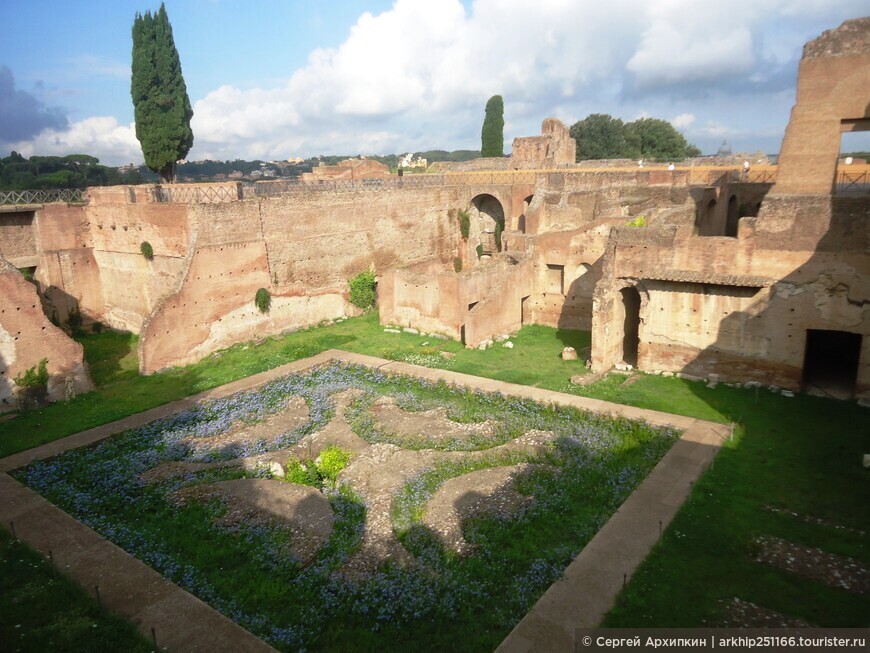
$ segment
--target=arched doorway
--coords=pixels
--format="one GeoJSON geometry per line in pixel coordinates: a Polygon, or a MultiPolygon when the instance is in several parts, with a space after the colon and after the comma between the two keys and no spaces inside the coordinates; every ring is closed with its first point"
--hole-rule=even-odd
{"type": "Polygon", "coordinates": [[[523,204],[523,210],[521,214],[518,219],[518,225],[517,229],[522,233],[526,233],[526,215],[528,211],[530,205],[533,199],[533,194],[524,199],[523,204]]]}
{"type": "Polygon", "coordinates": [[[501,203],[495,196],[488,194],[476,195],[472,200],[472,205],[477,213],[479,229],[479,237],[484,253],[491,254],[501,250],[501,238],[505,225],[505,213],[501,203]]]}
{"type": "Polygon", "coordinates": [[[638,360],[639,338],[640,307],[641,303],[640,295],[636,287],[627,287],[620,290],[624,315],[623,332],[623,362],[637,367],[638,360]]]}
{"type": "Polygon", "coordinates": [[[728,203],[726,225],[725,232],[725,236],[730,237],[737,237],[738,233],[738,226],[739,216],[737,199],[735,195],[732,195],[729,199],[728,203]]]}

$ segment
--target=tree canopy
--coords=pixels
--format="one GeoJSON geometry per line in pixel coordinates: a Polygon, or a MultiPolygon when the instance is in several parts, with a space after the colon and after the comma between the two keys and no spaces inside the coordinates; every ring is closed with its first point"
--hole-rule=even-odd
{"type": "Polygon", "coordinates": [[[193,134],[189,124],[193,114],[182,73],[181,66],[165,7],[162,3],[160,9],[153,15],[149,12],[135,17],[132,32],[133,47],[132,60],[131,93],[135,113],[136,135],[141,144],[146,164],[167,182],[174,181],[177,161],[185,157],[193,145],[193,134]]]}
{"type": "Polygon", "coordinates": [[[592,114],[571,126],[570,133],[576,142],[576,160],[593,159],[623,158],[679,161],[692,156],[698,156],[701,152],[692,145],[667,121],[654,118],[642,118],[625,124],[619,119],[606,114],[592,114]]]}
{"type": "Polygon", "coordinates": [[[502,96],[498,95],[494,95],[488,100],[485,110],[485,115],[482,130],[482,144],[481,153],[482,157],[504,157],[504,138],[503,134],[504,126],[504,109],[502,96]]]}

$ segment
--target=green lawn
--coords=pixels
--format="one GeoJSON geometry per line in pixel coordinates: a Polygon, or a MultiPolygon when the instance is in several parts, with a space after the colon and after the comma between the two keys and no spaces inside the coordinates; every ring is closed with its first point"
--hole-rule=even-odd
{"type": "Polygon", "coordinates": [[[153,651],[153,646],[139,635],[129,623],[105,611],[75,583],[54,572],[48,563],[38,554],[28,547],[14,540],[7,531],[0,529],[0,646],[0,650],[42,653],[48,651],[73,651],[77,653],[119,651],[134,653],[153,651]]]}
{"type": "Polygon", "coordinates": [[[6,455],[331,348],[399,359],[434,347],[455,354],[446,366],[451,370],[723,422],[738,422],[734,442],[725,447],[710,470],[699,483],[658,546],[627,587],[617,607],[607,616],[607,626],[704,626],[721,619],[721,600],[735,596],[819,625],[866,625],[870,598],[833,589],[751,561],[752,539],[766,533],[856,559],[870,567],[868,535],[811,523],[768,510],[768,506],[784,508],[840,525],[866,529],[870,521],[868,474],[861,466],[861,455],[870,451],[870,410],[850,403],[805,396],[786,398],[763,389],[706,388],[703,383],[640,374],[630,379],[615,374],[583,389],[569,383],[570,376],[586,372],[581,362],[563,362],[558,355],[567,343],[579,350],[589,345],[589,334],[536,326],[524,328],[513,340],[514,349],[465,350],[460,343],[428,339],[418,335],[384,333],[375,313],[330,326],[298,332],[256,344],[238,345],[190,366],[146,377],[136,375],[136,337],[113,332],[83,337],[87,357],[99,389],[93,393],[0,423],[0,455],[6,455]]]}

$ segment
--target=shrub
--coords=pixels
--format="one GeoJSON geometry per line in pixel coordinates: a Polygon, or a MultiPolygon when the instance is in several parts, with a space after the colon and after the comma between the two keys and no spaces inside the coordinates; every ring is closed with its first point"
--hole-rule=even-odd
{"type": "Polygon", "coordinates": [[[643,227],[646,225],[646,221],[645,216],[639,215],[632,220],[626,223],[627,226],[634,227],[643,227]]]}
{"type": "Polygon", "coordinates": [[[375,277],[373,271],[364,271],[349,281],[350,291],[350,302],[356,306],[364,310],[373,306],[375,299],[375,277]]]}
{"type": "Polygon", "coordinates": [[[502,221],[498,220],[497,219],[495,228],[494,235],[497,251],[502,252],[502,236],[504,225],[502,221]]]}
{"type": "Polygon", "coordinates": [[[48,382],[47,359],[43,358],[37,365],[30,368],[24,372],[17,375],[14,379],[15,384],[24,388],[46,388],[48,382]]]}
{"type": "Polygon", "coordinates": [[[478,244],[476,248],[477,257],[479,258],[482,257],[483,253],[483,246],[482,244],[478,244]]]}
{"type": "Polygon", "coordinates": [[[352,456],[351,452],[334,445],[331,445],[322,451],[318,458],[317,469],[321,477],[334,483],[339,473],[346,467],[352,456]]]}
{"type": "Polygon", "coordinates": [[[148,241],[143,241],[140,245],[140,251],[144,257],[144,258],[148,260],[152,260],[154,256],[152,245],[148,241]]]}
{"type": "Polygon", "coordinates": [[[457,273],[461,272],[463,268],[463,262],[461,257],[455,257],[453,263],[454,271],[457,273]]]}
{"type": "Polygon", "coordinates": [[[271,304],[271,296],[268,290],[264,288],[261,288],[256,291],[255,298],[255,304],[261,313],[266,313],[269,311],[271,304]]]}
{"type": "Polygon", "coordinates": [[[76,306],[69,311],[66,324],[73,336],[79,336],[83,333],[82,329],[83,319],[79,308],[76,306]]]}
{"type": "Polygon", "coordinates": [[[305,461],[304,463],[295,459],[290,459],[285,468],[285,475],[284,480],[288,482],[315,487],[320,487],[321,483],[316,467],[312,461],[305,461]]]}
{"type": "Polygon", "coordinates": [[[469,238],[470,230],[470,214],[469,210],[465,209],[463,210],[459,210],[458,214],[459,220],[460,231],[462,238],[467,240],[469,238]]]}

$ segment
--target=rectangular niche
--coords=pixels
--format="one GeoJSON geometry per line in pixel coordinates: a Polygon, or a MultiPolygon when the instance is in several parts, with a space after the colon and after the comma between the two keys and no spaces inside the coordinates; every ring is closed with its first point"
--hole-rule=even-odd
{"type": "Polygon", "coordinates": [[[553,293],[564,294],[564,265],[547,264],[547,281],[546,292],[553,293]]]}

